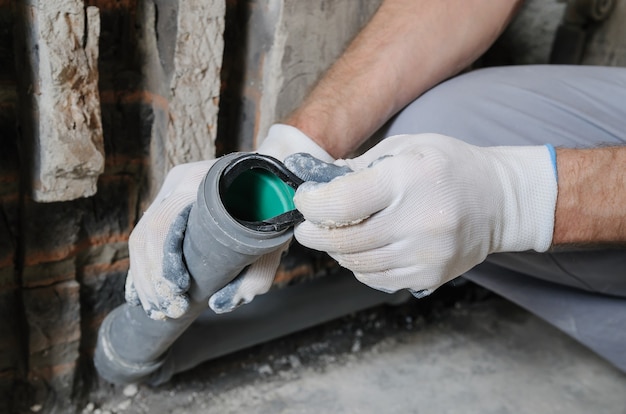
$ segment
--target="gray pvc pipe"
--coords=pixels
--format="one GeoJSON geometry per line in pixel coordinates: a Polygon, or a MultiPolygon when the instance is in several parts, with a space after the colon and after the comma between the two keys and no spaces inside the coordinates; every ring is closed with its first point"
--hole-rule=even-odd
{"type": "Polygon", "coordinates": [[[254,262],[257,258],[278,248],[290,239],[292,230],[259,232],[246,228],[231,217],[221,202],[219,190],[220,179],[224,170],[241,153],[235,153],[219,158],[209,171],[200,186],[196,203],[191,210],[183,244],[183,252],[192,281],[189,293],[191,305],[189,311],[180,319],[151,320],[141,307],[124,304],[117,308],[106,317],[100,329],[94,360],[96,368],[101,377],[111,382],[121,384],[145,381],[163,365],[169,349],[172,344],[207,307],[208,298],[232,280],[248,265],[254,262]]]}
{"type": "Polygon", "coordinates": [[[216,314],[209,309],[205,310],[198,318],[172,346],[162,366],[150,378],[151,385],[159,385],[169,380],[173,375],[190,369],[202,363],[224,355],[341,317],[347,314],[383,304],[397,305],[415,298],[406,290],[390,294],[375,290],[357,281],[349,270],[341,269],[335,273],[272,291],[258,297],[252,303],[225,314],[216,314]]]}

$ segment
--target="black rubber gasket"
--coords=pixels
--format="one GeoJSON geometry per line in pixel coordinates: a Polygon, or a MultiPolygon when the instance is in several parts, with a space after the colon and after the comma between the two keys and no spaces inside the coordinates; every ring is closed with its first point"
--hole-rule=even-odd
{"type": "MultiPolygon", "coordinates": [[[[304,181],[294,174],[281,162],[275,158],[270,156],[256,153],[246,153],[235,159],[224,169],[221,176],[219,185],[220,195],[223,194],[242,173],[255,169],[263,169],[273,174],[296,191],[304,181]]],[[[238,222],[251,230],[263,232],[276,232],[284,230],[297,224],[305,220],[298,210],[294,209],[267,220],[259,221],[249,221],[233,218],[238,222]]]]}

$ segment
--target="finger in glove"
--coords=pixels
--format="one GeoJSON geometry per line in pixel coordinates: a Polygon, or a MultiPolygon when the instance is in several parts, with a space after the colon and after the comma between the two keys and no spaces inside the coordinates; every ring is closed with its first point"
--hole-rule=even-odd
{"type": "Polygon", "coordinates": [[[289,156],[284,160],[284,165],[295,174],[304,181],[310,181],[320,183],[326,183],[337,177],[342,176],[353,171],[349,167],[344,165],[342,166],[331,163],[328,163],[318,159],[307,153],[297,153],[289,156]]]}
{"type": "Polygon", "coordinates": [[[358,223],[389,206],[394,199],[394,184],[391,178],[379,165],[384,164],[384,160],[374,166],[335,179],[328,183],[321,184],[308,182],[300,186],[294,198],[295,205],[308,221],[318,226],[330,228],[342,227],[358,223]]]}
{"type": "Polygon", "coordinates": [[[242,271],[234,280],[211,296],[209,300],[209,307],[218,314],[230,312],[240,306],[248,303],[252,301],[256,295],[265,293],[270,289],[282,256],[288,249],[290,242],[287,242],[276,250],[262,256],[255,262],[242,271]]]}
{"type": "Polygon", "coordinates": [[[190,288],[190,275],[184,262],[183,251],[183,245],[184,235],[189,215],[192,205],[189,205],[178,215],[172,224],[165,240],[163,255],[163,278],[158,280],[155,285],[155,288],[159,301],[157,309],[151,309],[147,310],[149,314],[156,310],[171,318],[177,318],[186,313],[190,305],[189,299],[185,293],[190,288]]]}
{"type": "Polygon", "coordinates": [[[136,289],[133,282],[132,273],[130,269],[127,274],[125,285],[125,298],[126,302],[134,306],[138,306],[142,304],[141,303],[136,289]]]}
{"type": "Polygon", "coordinates": [[[184,262],[183,253],[183,244],[184,236],[188,220],[192,205],[189,205],[178,215],[172,224],[165,240],[164,246],[163,269],[163,277],[168,283],[167,288],[170,295],[179,295],[186,292],[190,286],[190,275],[184,262]]]}

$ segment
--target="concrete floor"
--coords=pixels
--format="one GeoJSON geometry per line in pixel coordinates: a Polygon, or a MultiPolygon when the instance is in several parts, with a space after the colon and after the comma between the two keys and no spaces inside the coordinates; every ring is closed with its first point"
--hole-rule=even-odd
{"type": "Polygon", "coordinates": [[[626,413],[626,376],[568,337],[522,309],[494,295],[487,294],[484,298],[469,300],[465,297],[443,304],[437,296],[427,305],[414,300],[401,306],[375,308],[207,363],[189,372],[176,376],[171,383],[161,387],[100,387],[85,404],[82,413],[432,413],[626,413]]]}

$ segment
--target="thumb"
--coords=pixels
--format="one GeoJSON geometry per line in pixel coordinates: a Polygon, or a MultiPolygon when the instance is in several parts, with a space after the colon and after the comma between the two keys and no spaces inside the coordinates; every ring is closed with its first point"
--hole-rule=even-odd
{"type": "Polygon", "coordinates": [[[327,183],[320,183],[306,182],[299,187],[294,198],[294,202],[298,210],[302,213],[306,220],[318,226],[329,228],[334,228],[357,224],[365,219],[389,206],[394,199],[395,191],[393,171],[389,171],[388,167],[391,163],[383,161],[371,167],[339,177],[327,183]]]}
{"type": "Polygon", "coordinates": [[[296,153],[287,157],[284,162],[285,166],[301,179],[304,181],[311,181],[321,183],[326,183],[337,177],[344,175],[353,171],[347,166],[325,162],[307,153],[296,153]]]}

